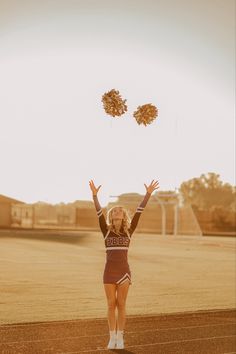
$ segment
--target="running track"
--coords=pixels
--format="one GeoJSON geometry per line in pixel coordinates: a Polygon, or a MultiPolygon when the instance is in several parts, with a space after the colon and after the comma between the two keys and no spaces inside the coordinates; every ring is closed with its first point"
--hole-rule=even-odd
{"type": "Polygon", "coordinates": [[[127,316],[124,337],[126,350],[107,350],[106,347],[109,339],[107,319],[94,319],[30,323],[0,326],[0,354],[21,354],[25,353],[34,354],[44,353],[47,354],[65,353],[69,354],[84,353],[94,354],[105,353],[166,354],[192,354],[196,353],[213,354],[221,353],[228,354],[236,353],[236,309],[230,310],[202,311],[171,314],[136,316],[127,316]]]}

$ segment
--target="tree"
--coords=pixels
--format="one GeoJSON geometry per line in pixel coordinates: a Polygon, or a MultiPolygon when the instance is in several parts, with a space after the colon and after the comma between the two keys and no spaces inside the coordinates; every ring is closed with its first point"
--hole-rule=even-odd
{"type": "Polygon", "coordinates": [[[235,206],[235,201],[236,187],[232,186],[228,183],[223,183],[220,179],[220,175],[210,172],[201,176],[182,183],[179,190],[185,204],[191,204],[195,208],[201,210],[209,210],[211,207],[220,206],[227,210],[232,210],[235,206]]]}

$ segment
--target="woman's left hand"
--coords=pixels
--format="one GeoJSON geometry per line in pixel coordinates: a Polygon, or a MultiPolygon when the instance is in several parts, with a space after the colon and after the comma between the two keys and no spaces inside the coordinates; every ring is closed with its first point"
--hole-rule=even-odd
{"type": "Polygon", "coordinates": [[[152,180],[152,181],[148,187],[145,183],[144,185],[146,189],[146,192],[151,194],[153,191],[159,188],[159,182],[157,181],[152,180]]]}

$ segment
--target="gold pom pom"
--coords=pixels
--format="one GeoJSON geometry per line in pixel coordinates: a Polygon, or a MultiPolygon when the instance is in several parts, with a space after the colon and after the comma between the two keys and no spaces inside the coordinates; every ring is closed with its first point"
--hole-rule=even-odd
{"type": "Polygon", "coordinates": [[[150,104],[144,104],[146,105],[138,106],[137,110],[133,113],[133,115],[136,120],[138,124],[144,124],[145,126],[148,124],[152,123],[158,115],[158,110],[154,105],[150,104]]]}
{"type": "Polygon", "coordinates": [[[126,100],[122,100],[122,98],[120,95],[118,90],[113,89],[103,95],[102,98],[103,106],[106,113],[114,117],[115,116],[120,116],[126,112],[127,110],[126,100]]]}

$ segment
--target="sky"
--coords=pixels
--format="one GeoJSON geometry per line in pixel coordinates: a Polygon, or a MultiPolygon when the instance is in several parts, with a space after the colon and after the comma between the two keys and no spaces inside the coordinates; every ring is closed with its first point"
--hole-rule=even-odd
{"type": "Polygon", "coordinates": [[[126,0],[122,1],[102,0],[81,0],[34,1],[0,0],[0,189],[0,193],[30,203],[41,201],[52,203],[71,202],[78,200],[92,200],[88,182],[92,178],[96,185],[102,185],[99,194],[101,204],[105,205],[114,196],[124,193],[145,193],[144,183],[149,184],[153,178],[159,181],[160,191],[178,189],[182,182],[209,172],[216,172],[224,182],[235,185],[235,107],[234,103],[235,87],[235,2],[231,0],[126,0]],[[128,111],[118,119],[105,114],[101,100],[103,94],[114,87],[127,101],[128,111]],[[136,124],[133,114],[137,107],[152,102],[158,109],[158,118],[148,126],[136,124]]]}

